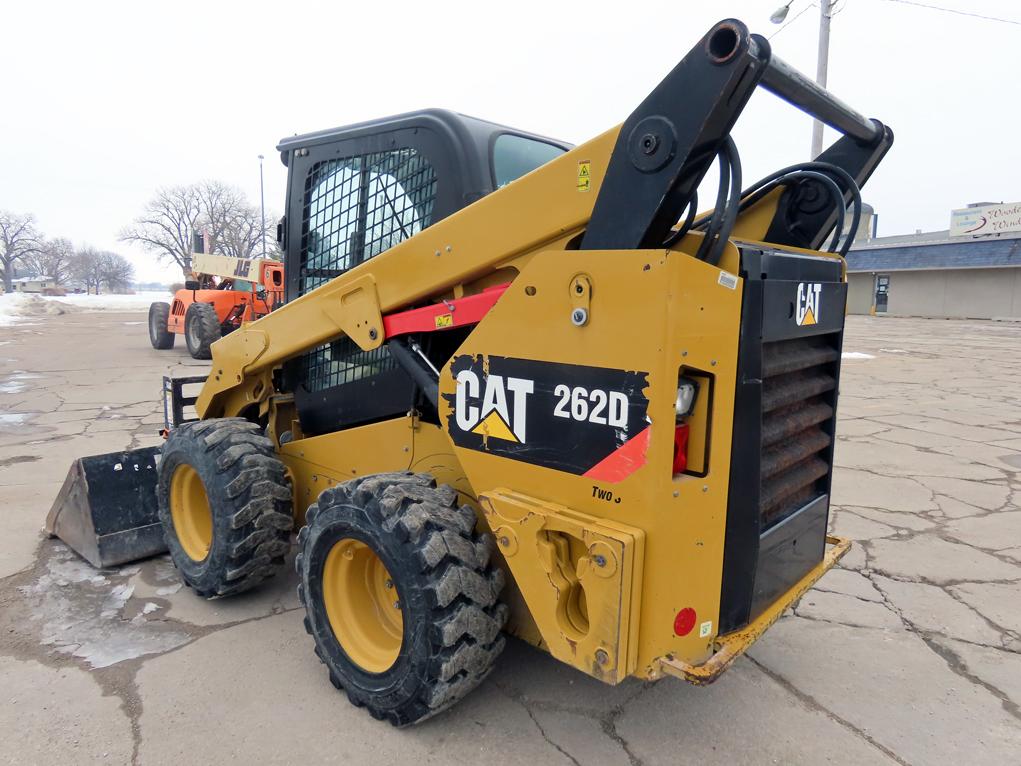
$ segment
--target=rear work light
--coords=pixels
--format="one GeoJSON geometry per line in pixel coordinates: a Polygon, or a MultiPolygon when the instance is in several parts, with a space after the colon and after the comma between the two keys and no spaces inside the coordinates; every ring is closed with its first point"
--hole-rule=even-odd
{"type": "Polygon", "coordinates": [[[680,422],[682,418],[690,415],[694,407],[696,398],[698,391],[698,383],[690,377],[681,376],[678,380],[678,386],[675,403],[675,410],[677,421],[680,422]]]}

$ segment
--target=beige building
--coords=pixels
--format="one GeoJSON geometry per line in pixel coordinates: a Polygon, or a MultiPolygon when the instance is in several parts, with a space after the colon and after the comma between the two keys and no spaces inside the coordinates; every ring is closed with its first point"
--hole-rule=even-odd
{"type": "Polygon", "coordinates": [[[35,293],[42,293],[44,290],[56,287],[57,283],[53,278],[46,276],[41,276],[37,277],[23,277],[12,280],[12,292],[35,293]]]}
{"type": "Polygon", "coordinates": [[[1017,233],[969,238],[950,237],[948,230],[896,237],[878,238],[854,245],[847,258],[849,287],[848,313],[950,318],[1021,319],[1021,235],[1017,233]]]}

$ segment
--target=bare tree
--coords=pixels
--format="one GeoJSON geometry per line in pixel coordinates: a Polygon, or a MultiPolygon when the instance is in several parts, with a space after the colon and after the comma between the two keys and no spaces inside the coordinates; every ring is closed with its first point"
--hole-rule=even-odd
{"type": "Polygon", "coordinates": [[[202,201],[202,222],[204,230],[209,234],[212,252],[239,258],[249,258],[261,255],[264,237],[268,243],[273,238],[269,237],[270,225],[263,226],[260,209],[251,204],[240,189],[228,186],[218,181],[206,181],[197,185],[199,197],[202,201]]]}
{"type": "Polygon", "coordinates": [[[259,208],[251,206],[244,211],[244,215],[237,218],[234,224],[227,229],[220,246],[220,252],[226,255],[249,258],[261,257],[264,250],[263,245],[265,241],[265,254],[268,259],[282,260],[283,254],[276,240],[276,221],[278,217],[268,211],[264,229],[259,208]]]}
{"type": "Polygon", "coordinates": [[[25,259],[31,269],[35,271],[37,276],[49,276],[58,284],[64,284],[70,276],[70,267],[75,254],[74,247],[69,240],[62,238],[55,238],[41,242],[36,252],[25,259]]]}
{"type": "Polygon", "coordinates": [[[6,292],[11,292],[15,263],[28,257],[37,252],[39,248],[39,235],[34,225],[34,218],[30,215],[19,215],[6,211],[0,211],[0,264],[3,270],[3,284],[6,292]]]}
{"type": "Polygon", "coordinates": [[[160,261],[170,260],[180,268],[186,279],[191,275],[192,236],[198,231],[202,212],[202,202],[196,185],[162,188],[147,205],[144,212],[128,227],[121,232],[120,239],[126,242],[132,242],[155,254],[160,261]]]}
{"type": "Polygon", "coordinates": [[[106,285],[110,292],[118,292],[128,290],[134,278],[134,266],[124,257],[114,252],[101,252],[99,272],[102,283],[106,285]]]}
{"type": "MultiPolygon", "coordinates": [[[[261,256],[263,239],[267,234],[262,228],[260,213],[256,208],[248,208],[242,210],[229,221],[222,231],[220,239],[217,243],[217,251],[225,255],[241,258],[248,258],[261,256]]],[[[269,249],[266,255],[270,255],[269,249]]]]}
{"type": "Polygon", "coordinates": [[[103,260],[101,252],[91,247],[86,246],[77,251],[71,263],[70,270],[72,278],[82,283],[86,289],[86,293],[91,293],[93,289],[98,296],[103,278],[103,260]]]}
{"type": "Polygon", "coordinates": [[[160,190],[146,208],[145,213],[121,233],[121,240],[138,243],[162,260],[170,259],[180,267],[186,279],[191,277],[192,234],[205,234],[209,241],[209,252],[245,258],[261,254],[263,238],[268,236],[270,227],[263,228],[260,211],[249,202],[241,190],[215,180],[208,180],[196,184],[160,190]]]}

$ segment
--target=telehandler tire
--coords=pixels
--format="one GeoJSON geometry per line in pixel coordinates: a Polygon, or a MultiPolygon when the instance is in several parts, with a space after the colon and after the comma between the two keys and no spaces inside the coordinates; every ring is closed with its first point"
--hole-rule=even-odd
{"type": "Polygon", "coordinates": [[[185,316],[185,336],[187,347],[191,356],[196,359],[211,359],[211,354],[210,346],[221,337],[220,321],[213,306],[207,303],[193,303],[187,310],[185,316]]]}
{"type": "Polygon", "coordinates": [[[283,465],[274,454],[271,441],[263,436],[258,426],[241,418],[224,418],[184,424],[172,430],[164,446],[158,468],[157,493],[159,515],[171,557],[185,581],[199,595],[209,598],[236,594],[252,588],[282,569],[290,546],[293,500],[283,465]]]}
{"type": "Polygon", "coordinates": [[[168,321],[170,313],[170,304],[163,302],[155,302],[150,305],[148,319],[149,336],[153,349],[164,350],[173,348],[176,335],[168,330],[168,321]]]}
{"type": "Polygon", "coordinates": [[[300,579],[297,596],[306,608],[305,628],[313,636],[316,654],[327,667],[332,685],[345,691],[352,704],[367,708],[372,716],[400,727],[422,721],[460,700],[488,675],[505,644],[501,632],[508,609],[497,601],[503,582],[503,571],[490,566],[491,536],[474,532],[476,517],[471,507],[457,505],[457,493],[449,486],[439,486],[429,474],[391,473],[361,477],[324,491],[307,512],[306,525],[300,530],[296,566],[300,579]]]}

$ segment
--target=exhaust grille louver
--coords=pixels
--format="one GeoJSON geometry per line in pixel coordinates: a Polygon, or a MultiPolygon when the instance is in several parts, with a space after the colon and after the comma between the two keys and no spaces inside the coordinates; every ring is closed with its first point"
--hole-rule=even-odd
{"type": "Polygon", "coordinates": [[[744,279],[731,463],[720,614],[720,632],[736,630],[751,621],[815,567],[825,556],[846,293],[840,259],[776,250],[765,250],[749,245],[741,248],[741,275],[744,279]]]}
{"type": "Polygon", "coordinates": [[[837,385],[832,364],[839,357],[835,334],[764,343],[762,351],[762,436],[760,512],[763,530],[774,525],[826,491],[822,481],[829,473],[829,449],[832,442],[832,393],[837,385]]]}

